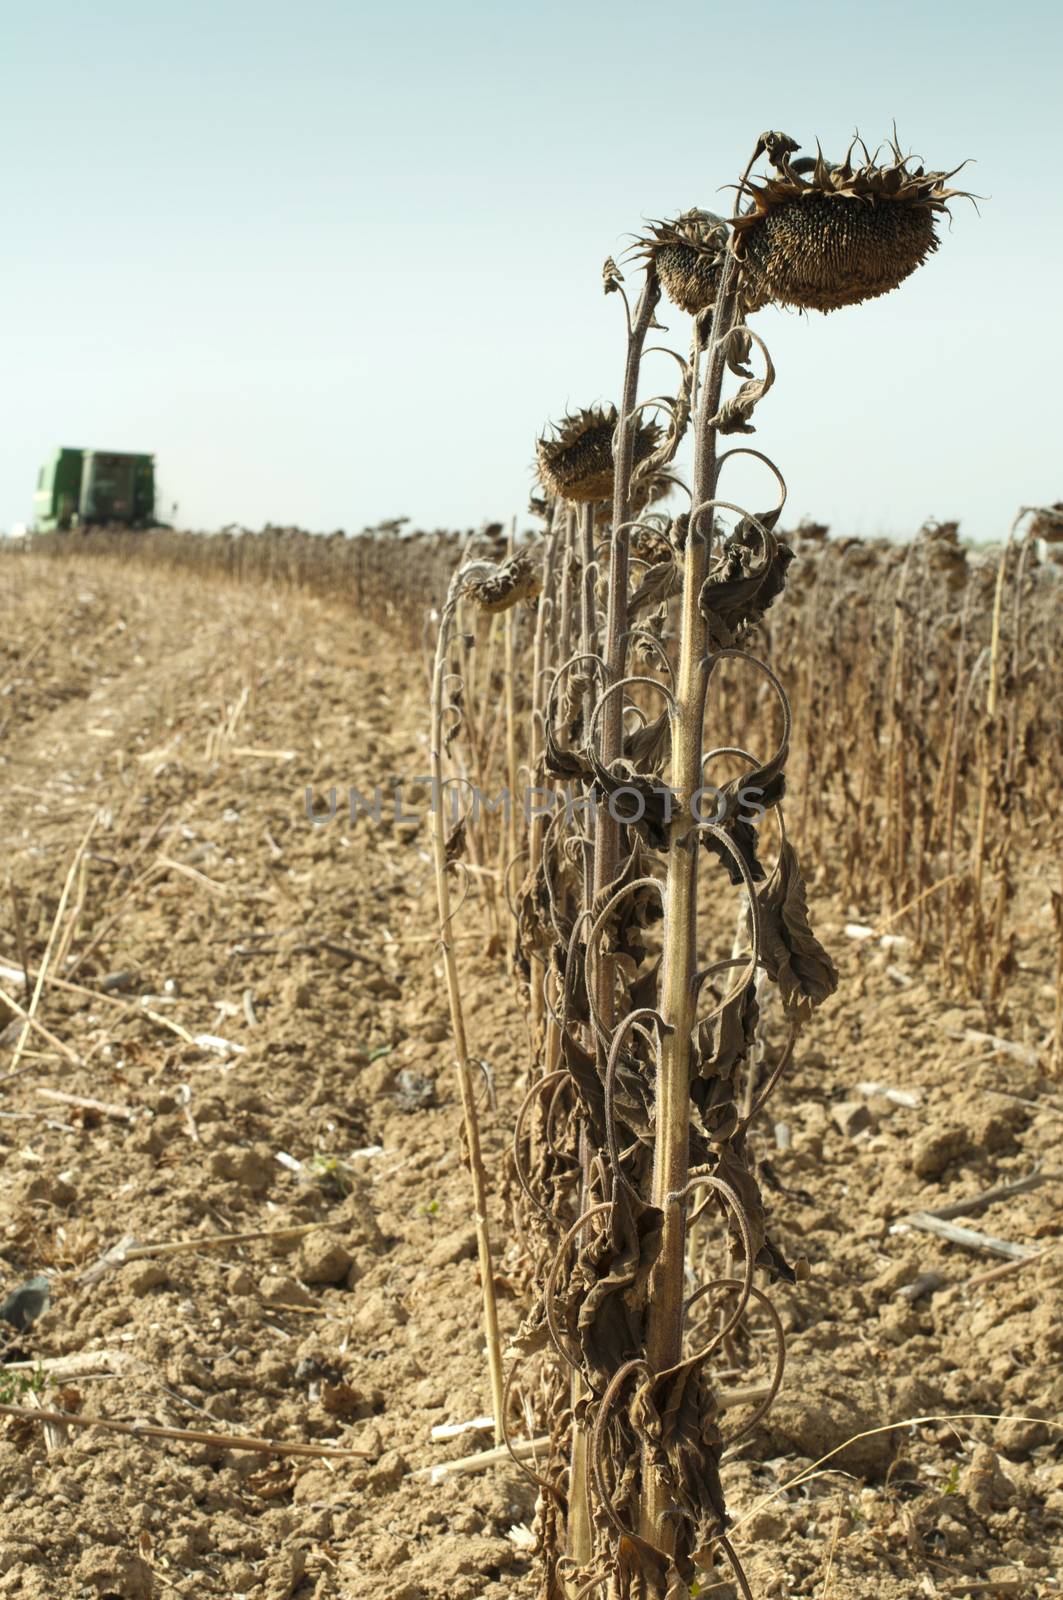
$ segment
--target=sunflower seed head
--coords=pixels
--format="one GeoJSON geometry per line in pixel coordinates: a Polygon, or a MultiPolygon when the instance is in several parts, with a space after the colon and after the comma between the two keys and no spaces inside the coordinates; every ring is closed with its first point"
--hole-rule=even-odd
{"type": "Polygon", "coordinates": [[[671,220],[651,222],[647,233],[637,239],[634,249],[636,255],[655,263],[662,284],[671,301],[681,309],[695,315],[710,308],[715,302],[721,266],[729,235],[728,223],[711,212],[694,208],[671,220]]]}
{"type": "MultiPolygon", "coordinates": [[[[556,498],[581,502],[605,501],[611,498],[613,489],[613,438],[618,418],[615,405],[585,409],[565,416],[537,441],[537,462],[539,478],[546,490],[556,498]]],[[[643,423],[638,427],[634,447],[634,460],[636,464],[650,456],[663,437],[661,429],[654,423],[643,423]]]]}
{"type": "Polygon", "coordinates": [[[1056,503],[1051,506],[1036,509],[1030,530],[1033,536],[1043,539],[1048,544],[1063,544],[1063,503],[1056,503]]]}
{"type": "Polygon", "coordinates": [[[521,601],[533,599],[538,595],[541,585],[540,573],[527,553],[521,552],[499,566],[482,560],[471,564],[462,586],[462,593],[469,598],[482,610],[489,613],[506,611],[521,601]]]}
{"type": "Polygon", "coordinates": [[[938,214],[948,211],[948,201],[966,192],[947,186],[955,171],[927,171],[916,165],[891,141],[884,161],[855,141],[840,164],[828,161],[822,153],[793,163],[794,142],[781,135],[773,148],[765,145],[778,176],[745,186],[753,208],[735,218],[732,248],[743,265],[746,298],[753,306],[773,302],[825,312],[886,294],[907,278],[939,246],[934,223],[938,214]]]}

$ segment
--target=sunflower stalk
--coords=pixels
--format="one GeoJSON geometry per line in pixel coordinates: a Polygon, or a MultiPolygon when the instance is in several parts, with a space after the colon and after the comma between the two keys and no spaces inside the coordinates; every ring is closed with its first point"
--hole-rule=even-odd
{"type": "MultiPolygon", "coordinates": [[[[702,1565],[727,1563],[744,1597],[751,1592],[726,1535],[717,1375],[754,1344],[751,1320],[768,1318],[771,1380],[755,1416],[725,1442],[755,1427],[782,1380],[783,1327],[753,1273],[793,1282],[798,1275],[774,1246],[747,1134],[791,1058],[799,1026],[836,987],[837,974],[809,925],[804,883],[781,816],[792,717],[780,679],[750,645],[783,585],[794,550],[774,532],[786,490],[777,468],[756,451],[775,479],[779,504],[758,516],[719,498],[721,467],[720,434],[753,432],[749,417],[775,378],[770,358],[747,315],[770,300],[830,309],[892,289],[935,247],[934,214],[946,208],[945,174],[910,170],[896,149],[892,165],[792,161],[794,140],[766,133],[739,183],[739,213],[728,222],[697,210],[655,225],[637,248],[647,267],[634,313],[611,257],[602,277],[627,310],[627,348],[620,406],[570,412],[537,443],[540,479],[549,496],[569,505],[570,540],[550,621],[560,648],[536,651],[536,674],[553,661],[543,705],[543,767],[594,806],[561,811],[539,835],[524,904],[524,953],[540,950],[550,1008],[544,1064],[519,1112],[513,1149],[538,1292],[514,1347],[520,1357],[548,1361],[557,1400],[536,1525],[550,1600],[602,1592],[612,1600],[682,1600],[702,1565]],[[747,722],[759,717],[766,682],[782,715],[781,737],[766,760],[729,743],[705,750],[706,696],[718,663],[742,663],[738,691],[723,683],[719,698],[747,722]],[[637,399],[645,339],[661,292],[696,320],[676,398],[637,399]],[[729,953],[707,963],[698,938],[716,943],[723,921],[713,878],[713,917],[699,921],[700,866],[742,892],[746,920],[729,953]],[[663,487],[692,408],[696,412],[690,515],[665,518],[641,512],[663,487]],[[717,1228],[705,1240],[723,1258],[692,1295],[685,1280],[686,1236],[710,1206],[717,1228]],[[703,816],[707,763],[725,758],[743,769],[719,791],[716,822],[703,816]],[[759,995],[769,981],[779,991],[767,1015],[789,1030],[782,1047],[761,1055],[759,995]],[[771,809],[779,848],[770,872],[760,859],[757,823],[771,809]],[[611,501],[609,545],[595,544],[594,527],[611,501]],[[779,176],[753,183],[750,172],[763,154],[779,176]],[[668,432],[640,418],[655,407],[670,413],[668,432]],[[598,615],[598,562],[607,560],[604,612],[598,615]],[[753,821],[741,810],[746,792],[764,799],[753,821]],[[760,377],[747,365],[754,345],[765,365],[760,377]],[[644,570],[632,588],[632,544],[644,570]],[[723,399],[727,371],[743,380],[723,399]],[[629,653],[651,665],[629,674],[629,653]]],[[[892,749],[888,778],[904,772],[892,749]]]]}
{"type": "MultiPolygon", "coordinates": [[[[712,544],[717,468],[718,413],[725,369],[726,338],[737,323],[734,264],[727,261],[708,340],[708,368],[700,394],[694,438],[691,517],[685,546],[679,629],[679,659],[672,724],[672,757],[670,773],[674,812],[670,827],[664,921],[660,1010],[663,1022],[656,1096],[656,1128],[651,1195],[663,1218],[662,1244],[654,1272],[645,1330],[646,1358],[651,1373],[659,1375],[678,1364],[682,1351],[686,1209],[685,1196],[689,1180],[690,1052],[696,1002],[698,838],[691,828],[691,800],[702,784],[703,723],[709,676],[707,625],[699,604],[712,544]]],[[[640,1532],[645,1541],[671,1554],[675,1529],[669,1518],[670,1488],[644,1453],[640,1532]]]]}
{"type": "MultiPolygon", "coordinates": [[[[503,864],[503,884],[508,883],[508,875],[518,855],[517,828],[518,798],[517,711],[516,700],[516,640],[517,610],[511,606],[503,613],[505,676],[506,786],[510,802],[504,813],[505,858],[503,864]]],[[[516,518],[511,524],[507,549],[510,563],[515,555],[516,518]]]]}
{"type": "Polygon", "coordinates": [[[447,657],[455,614],[470,568],[464,567],[452,578],[440,617],[433,667],[430,703],[430,763],[432,791],[433,860],[437,899],[440,947],[446,984],[455,1062],[472,1188],[473,1214],[482,1292],[484,1331],[495,1437],[497,1444],[503,1440],[503,1372],[488,1216],[487,1187],[458,967],[453,946],[450,883],[443,762],[444,746],[444,717],[448,708],[446,695],[447,657]]]}
{"type": "MultiPolygon", "coordinates": [[[[631,481],[634,468],[638,420],[636,406],[643,347],[661,294],[656,268],[649,262],[634,315],[629,321],[622,398],[612,445],[614,466],[609,572],[606,610],[602,693],[606,695],[596,726],[598,760],[606,767],[621,754],[623,731],[622,696],[607,691],[624,677],[627,656],[631,481]]],[[[589,1459],[586,1429],[578,1420],[574,1422],[570,1483],[569,1556],[581,1567],[591,1559],[593,1532],[587,1512],[589,1459]]],[[[593,863],[587,875],[588,909],[615,880],[619,867],[620,826],[604,803],[597,804],[592,849],[593,863]]],[[[595,569],[593,562],[593,506],[583,507],[582,531],[584,568],[583,609],[583,651],[590,655],[597,643],[594,615],[595,569]]],[[[606,952],[596,966],[596,1009],[606,1029],[614,1022],[614,971],[606,952]]],[[[588,1145],[581,1148],[581,1213],[592,1203],[588,1145]]],[[[590,738],[594,724],[589,696],[585,708],[585,732],[590,738]]],[[[581,1396],[578,1374],[573,1376],[573,1411],[581,1396]]],[[[605,1062],[599,1045],[599,1069],[604,1075],[605,1062]]]]}
{"type": "MultiPolygon", "coordinates": [[[[541,576],[541,595],[536,615],[533,645],[529,761],[529,781],[533,788],[541,784],[545,720],[543,701],[544,682],[549,671],[552,628],[556,607],[557,553],[562,531],[564,508],[555,502],[551,512],[548,532],[543,545],[541,576]]],[[[544,1025],[544,1004],[543,987],[545,967],[541,953],[533,950],[530,957],[529,990],[529,1018],[532,1061],[540,1057],[544,1025]]],[[[533,870],[541,855],[545,828],[544,812],[537,806],[531,809],[528,849],[529,868],[533,870]]]]}
{"type": "MultiPolygon", "coordinates": [[[[580,1371],[573,1370],[570,1382],[570,1395],[573,1418],[569,1488],[568,1554],[579,1570],[591,1561],[593,1553],[593,1525],[590,1508],[589,1481],[589,1444],[587,1430],[580,1417],[589,1394],[580,1371]]],[[[593,716],[593,681],[588,670],[589,658],[597,655],[598,629],[596,590],[597,569],[594,554],[595,506],[589,501],[578,508],[581,558],[580,600],[582,669],[585,675],[582,716],[585,734],[589,733],[593,716]]],[[[584,839],[584,912],[591,912],[596,857],[600,846],[601,815],[588,808],[589,835],[584,839]]],[[[586,1127],[581,1127],[579,1135],[579,1211],[582,1215],[591,1204],[591,1167],[592,1151],[586,1127]]]]}

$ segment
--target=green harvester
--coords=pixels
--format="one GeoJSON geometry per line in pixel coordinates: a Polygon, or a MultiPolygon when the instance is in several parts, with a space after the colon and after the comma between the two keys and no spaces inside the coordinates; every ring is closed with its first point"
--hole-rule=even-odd
{"type": "Polygon", "coordinates": [[[73,527],[106,524],[149,527],[155,520],[154,456],[73,448],[59,448],[40,470],[34,501],[36,528],[40,531],[66,530],[73,527]]]}

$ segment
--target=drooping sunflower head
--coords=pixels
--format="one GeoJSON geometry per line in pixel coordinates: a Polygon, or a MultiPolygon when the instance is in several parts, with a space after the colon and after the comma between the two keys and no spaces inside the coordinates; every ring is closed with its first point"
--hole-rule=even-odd
{"type": "Polygon", "coordinates": [[[965,587],[968,575],[967,549],[961,542],[959,536],[959,521],[942,521],[930,520],[919,530],[917,541],[931,574],[942,581],[947,589],[957,592],[965,587]]]}
{"type": "MultiPolygon", "coordinates": [[[[607,501],[613,496],[613,438],[619,416],[614,405],[581,410],[565,416],[536,442],[538,476],[548,493],[556,498],[580,502],[607,501]]],[[[636,465],[650,456],[664,437],[658,425],[646,421],[638,426],[634,443],[634,461],[636,465]]]]}
{"type": "Polygon", "coordinates": [[[901,284],[937,247],[936,218],[947,211],[949,200],[966,193],[947,186],[955,171],[926,170],[904,155],[893,140],[883,161],[859,142],[851,146],[843,162],[835,164],[819,155],[794,162],[795,143],[780,135],[769,154],[777,175],[759,183],[747,182],[744,191],[753,202],[752,208],[734,219],[732,248],[743,266],[747,300],[762,304],[769,301],[824,312],[880,296],[901,284]]]}
{"type": "Polygon", "coordinates": [[[729,237],[728,225],[723,219],[709,212],[694,208],[671,220],[650,223],[648,232],[636,241],[635,254],[655,263],[662,284],[670,300],[683,311],[695,316],[711,308],[715,302],[721,268],[729,237]]]}
{"type": "Polygon", "coordinates": [[[505,611],[520,602],[534,599],[540,591],[541,582],[540,571],[527,552],[519,552],[508,560],[498,564],[483,560],[472,563],[466,568],[462,592],[484,612],[495,613],[505,611]]]}
{"type": "Polygon", "coordinates": [[[631,533],[630,544],[631,554],[649,566],[659,565],[675,559],[675,551],[668,535],[668,519],[652,513],[651,517],[640,521],[631,533]]]}
{"type": "Polygon", "coordinates": [[[1047,544],[1056,545],[1063,544],[1063,502],[1058,502],[1052,505],[1036,509],[1030,529],[1032,536],[1043,539],[1047,544]]]}

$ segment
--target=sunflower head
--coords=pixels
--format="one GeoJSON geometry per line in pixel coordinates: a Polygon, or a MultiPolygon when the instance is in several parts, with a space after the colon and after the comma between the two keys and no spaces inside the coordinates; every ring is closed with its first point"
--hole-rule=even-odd
{"type": "MultiPolygon", "coordinates": [[[[548,493],[556,498],[580,502],[604,501],[611,498],[613,491],[613,438],[618,418],[615,405],[583,410],[566,415],[536,442],[538,476],[548,493]]],[[[664,434],[655,423],[640,423],[634,442],[634,464],[647,459],[659,445],[664,434]]]]}
{"type": "Polygon", "coordinates": [[[953,591],[962,590],[966,585],[968,574],[967,551],[959,539],[959,521],[938,522],[931,519],[920,529],[918,537],[928,568],[932,574],[943,581],[946,588],[953,591]]]}
{"type": "Polygon", "coordinates": [[[639,237],[634,250],[637,255],[655,263],[662,284],[670,300],[683,311],[695,316],[711,308],[715,301],[722,263],[729,236],[728,225],[723,219],[709,212],[694,208],[671,220],[651,223],[647,234],[639,237]]]}
{"type": "Polygon", "coordinates": [[[877,297],[897,287],[937,248],[936,217],[948,211],[948,201],[966,192],[947,187],[953,172],[927,171],[921,166],[911,167],[895,141],[889,145],[885,161],[855,143],[839,165],[827,161],[822,155],[793,162],[794,141],[782,137],[769,153],[777,175],[744,188],[754,205],[734,220],[732,248],[743,265],[747,299],[762,305],[770,301],[824,312],[877,297]]]}
{"type": "Polygon", "coordinates": [[[630,545],[631,553],[649,566],[658,565],[675,559],[675,552],[667,534],[667,527],[646,520],[640,522],[631,532],[630,545]]]}
{"type": "Polygon", "coordinates": [[[521,601],[535,599],[541,588],[540,574],[529,553],[520,552],[501,564],[480,560],[468,566],[462,587],[462,593],[472,600],[482,612],[495,613],[507,610],[521,601]]]}
{"type": "Polygon", "coordinates": [[[1030,531],[1033,536],[1043,539],[1047,544],[1056,545],[1063,544],[1063,501],[1046,507],[1038,508],[1033,518],[1030,531]]]}
{"type": "Polygon", "coordinates": [[[804,541],[810,544],[822,545],[829,539],[829,525],[823,524],[806,517],[801,520],[792,536],[793,539],[804,541]]]}

